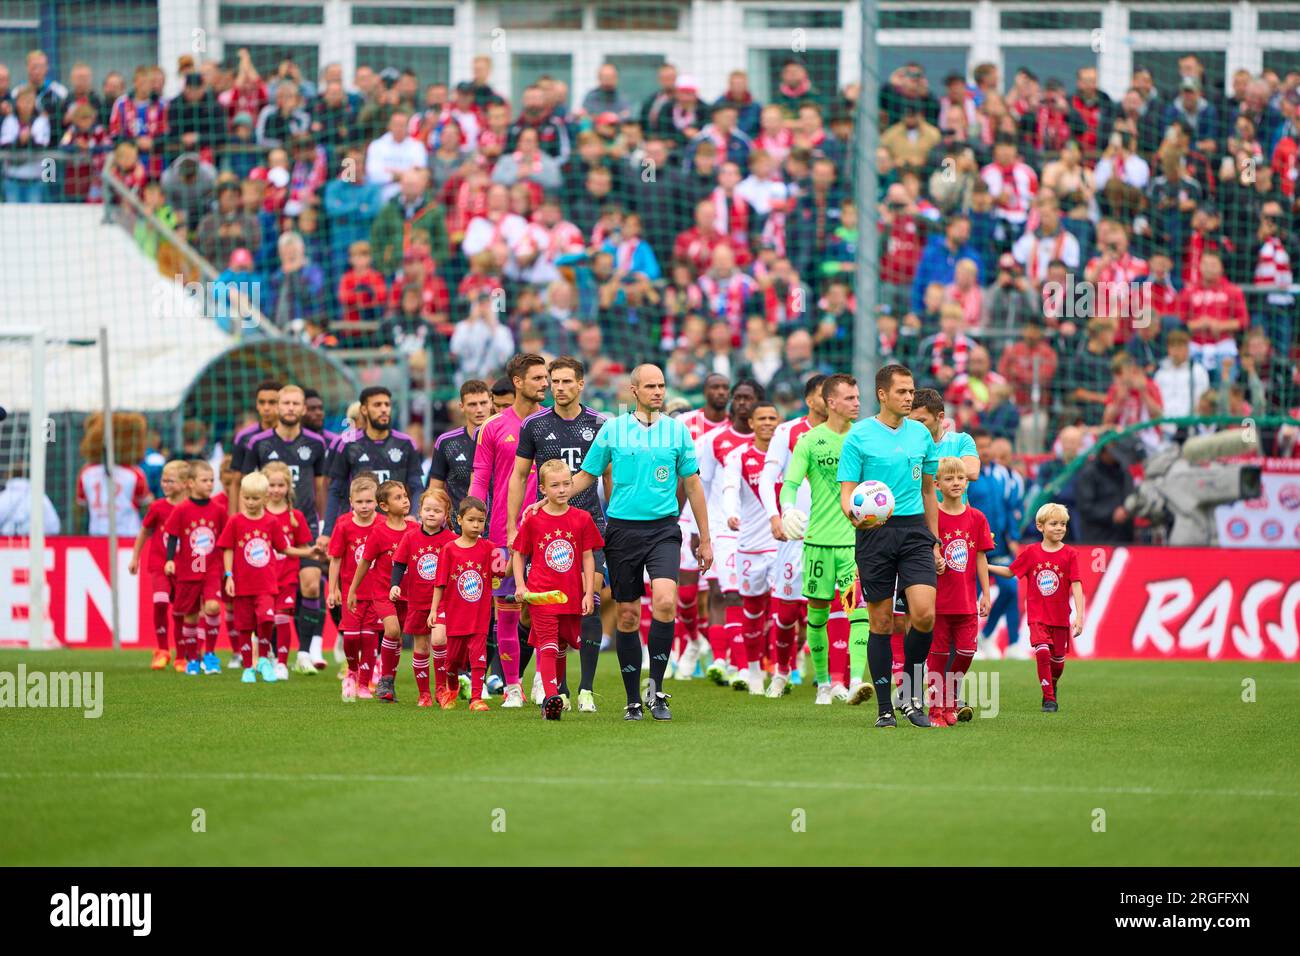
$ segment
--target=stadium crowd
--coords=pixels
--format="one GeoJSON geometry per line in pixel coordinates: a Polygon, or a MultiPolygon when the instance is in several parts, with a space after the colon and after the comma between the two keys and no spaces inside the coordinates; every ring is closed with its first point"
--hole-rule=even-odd
{"type": "MultiPolygon", "coordinates": [[[[857,210],[852,183],[857,86],[822,88],[797,57],[785,62],[771,102],[758,103],[742,70],[731,74],[724,94],[706,102],[696,80],[665,63],[652,96],[632,103],[609,62],[580,100],[560,81],[542,77],[512,105],[493,87],[490,57],[475,57],[472,77],[449,85],[379,64],[359,65],[350,81],[337,63],[308,78],[290,58],[264,77],[243,49],[231,63],[179,57],[180,93],[167,99],[163,68],[147,64],[97,80],[83,63],[58,83],[40,50],[14,71],[0,63],[0,148],[5,202],[105,201],[104,168],[220,271],[216,320],[228,328],[240,304],[228,298],[255,284],[265,319],[315,347],[383,347],[407,354],[441,386],[496,377],[513,354],[576,355],[587,367],[587,401],[609,408],[626,395],[626,372],[641,361],[659,362],[673,391],[698,396],[709,373],[756,380],[788,415],[802,407],[804,381],[852,365],[856,254],[861,226],[879,230],[879,356],[915,368],[917,386],[938,389],[958,430],[983,430],[983,466],[1011,489],[1055,475],[1102,431],[1164,416],[1289,414],[1300,402],[1293,262],[1300,209],[1300,72],[1235,73],[1227,93],[1213,87],[1196,55],[1181,58],[1176,89],[1159,89],[1140,60],[1118,102],[1099,89],[1095,67],[1061,79],[1017,69],[1008,82],[987,62],[935,86],[916,62],[897,69],[882,91],[876,208],[857,210]],[[36,155],[47,148],[68,152],[59,182],[44,183],[36,155]]],[[[136,239],[167,276],[181,269],[168,241],[142,221],[136,239]]],[[[1106,455],[1089,481],[1122,486],[1126,462],[1106,455]]],[[[1132,517],[1115,512],[1114,536],[1131,539],[1132,517]]]]}

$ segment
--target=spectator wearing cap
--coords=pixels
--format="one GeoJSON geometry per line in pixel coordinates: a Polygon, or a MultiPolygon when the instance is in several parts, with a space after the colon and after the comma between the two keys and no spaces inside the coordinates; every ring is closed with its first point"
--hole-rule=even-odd
{"type": "Polygon", "coordinates": [[[901,120],[909,105],[920,105],[922,115],[929,124],[938,126],[940,116],[938,100],[930,93],[924,69],[918,62],[911,61],[893,71],[886,86],[881,92],[881,107],[887,117],[886,124],[891,125],[901,120]]]}
{"type": "Polygon", "coordinates": [[[734,105],[728,102],[720,101],[714,105],[710,120],[688,146],[685,161],[689,161],[700,144],[704,142],[712,142],[723,161],[733,163],[743,172],[747,169],[750,152],[753,148],[753,140],[737,125],[738,113],[734,105]]]}
{"type": "Polygon", "coordinates": [[[199,219],[196,234],[197,248],[200,254],[210,262],[219,263],[229,261],[237,247],[255,255],[261,244],[261,227],[256,217],[245,212],[242,207],[239,183],[233,179],[227,179],[220,182],[216,189],[217,207],[199,219]]]}
{"type": "Polygon", "coordinates": [[[570,136],[566,123],[554,114],[553,110],[548,107],[543,89],[537,83],[525,88],[522,97],[522,107],[519,115],[509,128],[508,137],[505,149],[506,154],[517,151],[520,133],[526,128],[531,128],[537,133],[540,149],[562,166],[568,159],[570,152],[570,136]]]}
{"type": "Polygon", "coordinates": [[[397,109],[389,116],[387,133],[369,144],[366,155],[365,174],[368,181],[379,186],[385,202],[393,201],[402,189],[401,183],[404,172],[427,169],[427,151],[420,141],[409,135],[408,127],[409,115],[405,110],[397,109]]]}
{"type": "Polygon", "coordinates": [[[446,263],[450,254],[444,212],[429,188],[429,174],[426,168],[410,168],[401,173],[396,184],[396,194],[380,208],[371,229],[370,238],[376,266],[386,277],[395,274],[411,244],[412,233],[418,230],[427,234],[430,253],[436,264],[446,263]]]}
{"type": "Polygon", "coordinates": [[[1086,343],[1067,360],[1065,374],[1056,378],[1061,387],[1063,401],[1072,407],[1085,425],[1100,426],[1104,414],[1106,395],[1112,381],[1111,361],[1115,353],[1115,321],[1109,317],[1092,318],[1088,323],[1086,343]]]}
{"type": "Polygon", "coordinates": [[[880,138],[880,144],[888,150],[897,165],[917,169],[924,168],[930,151],[940,144],[942,137],[939,129],[925,121],[920,102],[910,102],[904,105],[902,118],[884,131],[880,138]]]}
{"type": "Polygon", "coordinates": [[[248,113],[242,112],[235,115],[231,122],[230,137],[220,156],[220,168],[222,172],[230,173],[240,180],[247,178],[258,165],[263,152],[255,142],[255,122],[253,116],[248,113]]]}
{"type": "Polygon", "coordinates": [[[752,140],[759,133],[761,114],[761,106],[754,98],[750,90],[747,73],[742,70],[734,70],[728,74],[727,89],[712,106],[714,110],[724,105],[734,108],[737,114],[736,127],[752,140]]]}
{"type": "Polygon", "coordinates": [[[969,243],[970,222],[967,216],[958,214],[948,218],[943,235],[931,235],[925,246],[913,280],[912,288],[911,309],[918,314],[924,311],[925,288],[931,284],[946,286],[952,282],[957,261],[961,259],[970,259],[980,264],[979,256],[969,243]]]}
{"type": "Polygon", "coordinates": [[[1224,277],[1222,259],[1216,252],[1207,252],[1200,257],[1200,278],[1185,285],[1179,297],[1179,317],[1191,336],[1191,355],[1206,368],[1212,383],[1217,384],[1220,380],[1223,369],[1234,364],[1238,353],[1237,336],[1249,327],[1249,319],[1242,289],[1224,277]]]}
{"type": "Polygon", "coordinates": [[[676,149],[681,149],[698,135],[709,122],[709,110],[700,98],[698,82],[693,76],[683,74],[677,78],[671,105],[660,109],[654,127],[647,127],[647,135],[659,135],[671,142],[676,149]]]}
{"type": "Polygon", "coordinates": [[[198,152],[208,164],[214,161],[215,150],[225,143],[227,129],[226,116],[212,91],[205,85],[201,74],[192,71],[186,75],[181,94],[168,103],[166,117],[167,140],[171,149],[188,152],[198,152]]]}
{"type": "Polygon", "coordinates": [[[288,331],[307,319],[322,319],[324,315],[325,281],[322,269],[308,258],[304,241],[297,232],[290,231],[281,234],[277,244],[281,266],[271,277],[269,285],[269,299],[262,311],[281,331],[288,331]]]}
{"type": "Polygon", "coordinates": [[[620,122],[632,115],[632,104],[618,89],[619,77],[618,70],[613,64],[606,62],[598,68],[597,85],[584,96],[581,107],[589,116],[594,117],[604,113],[614,113],[620,122]]]}
{"type": "Polygon", "coordinates": [[[1196,76],[1186,76],[1181,77],[1177,96],[1164,110],[1164,123],[1166,127],[1180,121],[1186,124],[1191,133],[1191,141],[1199,152],[1206,156],[1212,156],[1218,152],[1218,144],[1221,133],[1218,112],[1214,105],[1202,95],[1201,82],[1196,76]]]}
{"type": "Polygon", "coordinates": [[[256,271],[253,254],[247,248],[236,248],[230,254],[225,268],[218,276],[212,290],[215,322],[222,331],[229,333],[252,316],[252,308],[260,304],[263,279],[256,271]]]}
{"type": "Polygon", "coordinates": [[[174,210],[182,212],[189,223],[197,223],[208,213],[216,196],[217,173],[211,164],[200,159],[199,154],[192,152],[181,153],[161,176],[161,183],[166,194],[168,203],[174,210]]]}

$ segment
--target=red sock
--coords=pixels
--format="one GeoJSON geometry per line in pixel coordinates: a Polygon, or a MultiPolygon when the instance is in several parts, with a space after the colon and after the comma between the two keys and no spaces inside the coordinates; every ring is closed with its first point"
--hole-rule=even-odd
{"type": "Polygon", "coordinates": [[[742,611],[744,619],[744,630],[743,639],[748,660],[752,662],[761,662],[763,657],[766,627],[768,619],[768,608],[770,595],[765,593],[761,595],[748,595],[743,597],[742,611]]]}
{"type": "Polygon", "coordinates": [[[727,605],[725,609],[725,627],[726,643],[729,650],[729,662],[734,667],[744,669],[748,663],[748,656],[744,637],[745,627],[744,611],[742,605],[727,605]]]}
{"type": "Polygon", "coordinates": [[[1061,658],[1051,657],[1051,677],[1054,688],[1056,683],[1063,672],[1065,664],[1065,657],[1059,657],[1061,658]]]}
{"type": "Polygon", "coordinates": [[[442,692],[448,685],[447,676],[448,650],[446,644],[440,647],[434,646],[432,650],[432,655],[434,671],[434,692],[442,692]]]}
{"type": "Polygon", "coordinates": [[[368,685],[371,681],[375,666],[377,649],[379,637],[375,632],[361,632],[361,653],[358,668],[358,680],[363,684],[368,685]]]}
{"type": "Polygon", "coordinates": [[[537,667],[542,679],[545,697],[550,697],[557,694],[556,663],[558,648],[556,644],[548,642],[537,649],[537,667]]]}
{"type": "Polygon", "coordinates": [[[362,649],[361,634],[354,632],[347,632],[342,634],[344,654],[349,672],[354,676],[358,675],[362,649]]]}
{"type": "Polygon", "coordinates": [[[255,636],[251,633],[239,635],[239,652],[242,660],[242,664],[245,669],[253,667],[255,636]]]}
{"type": "Polygon", "coordinates": [[[278,664],[286,664],[292,636],[291,618],[286,615],[275,615],[274,628],[276,647],[276,659],[278,664]]]}
{"type": "Polygon", "coordinates": [[[180,659],[184,657],[183,639],[184,622],[183,615],[173,610],[171,613],[172,637],[176,650],[176,658],[180,659]]]}
{"type": "Polygon", "coordinates": [[[846,614],[841,610],[834,610],[827,621],[828,655],[828,667],[832,683],[848,685],[847,676],[849,669],[848,638],[848,622],[846,614]]]}
{"type": "Polygon", "coordinates": [[[192,624],[183,624],[180,633],[178,641],[178,657],[183,656],[187,661],[196,659],[195,654],[196,639],[195,638],[195,626],[192,624]]]}
{"type": "Polygon", "coordinates": [[[557,686],[562,686],[566,683],[567,677],[567,663],[568,645],[560,645],[556,657],[556,678],[557,686]]]}
{"type": "Polygon", "coordinates": [[[384,637],[381,643],[381,676],[386,678],[395,676],[400,657],[401,649],[400,639],[395,640],[384,637]]]}
{"type": "Polygon", "coordinates": [[[471,682],[471,700],[481,700],[482,694],[486,665],[481,661],[471,662],[470,670],[471,682]]]}
{"type": "MultiPolygon", "coordinates": [[[[959,696],[959,692],[962,682],[972,663],[975,652],[974,648],[958,649],[953,659],[950,672],[952,679],[951,687],[954,695],[959,696]]],[[[955,699],[950,702],[947,706],[956,706],[955,699]]]]}
{"type": "Polygon", "coordinates": [[[256,630],[257,642],[257,652],[259,657],[267,658],[271,657],[272,652],[271,639],[274,628],[274,619],[265,619],[257,622],[256,630]]]}
{"type": "Polygon", "coordinates": [[[679,656],[685,643],[695,639],[697,627],[698,599],[698,585],[679,587],[677,609],[678,614],[675,630],[675,637],[678,644],[678,650],[679,656]]]}
{"type": "Polygon", "coordinates": [[[413,653],[412,662],[413,671],[419,695],[425,695],[430,693],[430,662],[428,656],[422,656],[413,653]]]}
{"type": "Polygon", "coordinates": [[[1038,644],[1033,647],[1040,684],[1044,700],[1055,701],[1055,688],[1053,680],[1051,656],[1051,646],[1047,644],[1038,644]]]}
{"type": "Polygon", "coordinates": [[[727,661],[727,638],[725,625],[719,625],[710,624],[705,626],[705,633],[710,646],[712,655],[715,660],[727,661]]]}
{"type": "Polygon", "coordinates": [[[798,607],[796,603],[777,599],[775,603],[774,621],[774,638],[776,665],[779,673],[789,674],[791,661],[797,636],[798,607]]]}
{"type": "Polygon", "coordinates": [[[219,635],[220,625],[220,617],[217,615],[206,615],[203,617],[204,629],[203,644],[204,642],[203,652],[206,654],[215,652],[219,635]]]}
{"type": "Polygon", "coordinates": [[[891,634],[891,652],[892,658],[891,671],[894,685],[897,687],[901,686],[903,674],[905,667],[904,634],[897,631],[891,634]]]}
{"type": "Polygon", "coordinates": [[[168,619],[171,613],[170,607],[166,602],[156,601],[153,605],[153,618],[157,648],[164,651],[168,651],[168,619]]]}
{"type": "MultiPolygon", "coordinates": [[[[223,604],[226,632],[232,649],[235,653],[239,653],[239,637],[234,625],[234,617],[233,606],[229,604],[223,604]]],[[[218,617],[220,617],[220,611],[218,617]]]]}
{"type": "Polygon", "coordinates": [[[946,670],[948,655],[947,650],[940,651],[933,647],[926,660],[926,686],[927,694],[926,701],[929,706],[942,707],[952,706],[946,693],[946,670]]]}

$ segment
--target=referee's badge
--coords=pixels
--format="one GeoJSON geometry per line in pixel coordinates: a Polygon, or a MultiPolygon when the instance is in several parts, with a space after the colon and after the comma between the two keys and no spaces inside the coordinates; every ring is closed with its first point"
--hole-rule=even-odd
{"type": "Polygon", "coordinates": [[[660,466],[655,469],[655,477],[657,481],[664,482],[668,480],[669,474],[669,470],[667,466],[660,466]]]}
{"type": "Polygon", "coordinates": [[[917,464],[913,466],[912,473],[912,481],[919,481],[921,477],[921,465],[917,464]]]}

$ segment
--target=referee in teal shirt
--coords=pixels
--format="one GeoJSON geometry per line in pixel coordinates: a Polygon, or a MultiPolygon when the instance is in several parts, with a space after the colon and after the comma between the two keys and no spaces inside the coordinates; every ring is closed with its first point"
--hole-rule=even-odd
{"type": "Polygon", "coordinates": [[[913,376],[907,367],[891,363],[878,370],[875,385],[881,412],[854,425],[844,442],[838,468],[842,508],[852,522],[850,505],[852,490],[865,479],[887,483],[895,499],[894,515],[883,525],[870,530],[858,527],[856,551],[860,592],[869,610],[868,664],[878,701],[877,727],[896,727],[892,689],[890,635],[892,631],[895,585],[906,597],[911,623],[904,639],[904,681],[899,709],[914,726],[931,726],[924,704],[924,664],[930,648],[934,622],[937,574],[944,570],[938,535],[938,512],[934,481],[938,463],[936,444],[927,426],[910,418],[915,392],[913,376]]]}
{"type": "Polygon", "coordinates": [[[666,383],[661,369],[645,363],[630,374],[636,409],[605,421],[574,477],[573,495],[590,486],[612,465],[612,487],[606,511],[605,554],[611,590],[616,604],[616,648],[627,697],[625,720],[642,720],[639,684],[641,653],[639,634],[640,605],[646,574],[651,582],[652,618],[649,631],[650,681],[646,700],[656,721],[672,719],[662,684],[673,640],[681,543],[679,483],[701,531],[697,554],[702,574],[713,563],[707,512],[693,440],[684,424],[662,413],[666,383]]]}

